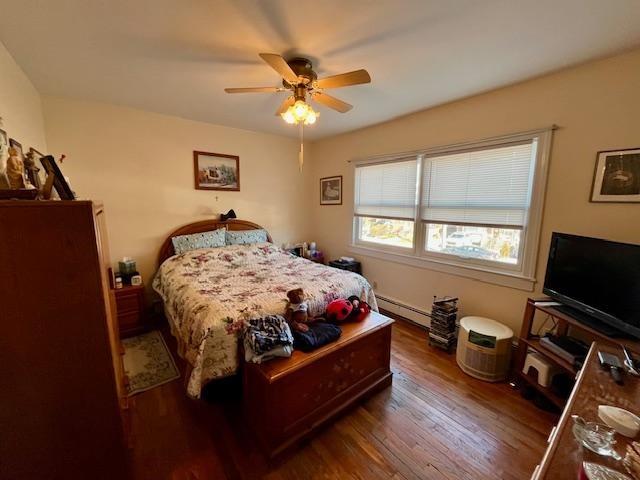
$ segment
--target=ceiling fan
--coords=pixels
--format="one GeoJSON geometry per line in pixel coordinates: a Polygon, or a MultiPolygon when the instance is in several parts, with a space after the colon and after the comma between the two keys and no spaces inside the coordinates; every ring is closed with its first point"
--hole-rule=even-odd
{"type": "Polygon", "coordinates": [[[363,69],[319,79],[314,71],[310,60],[302,57],[297,57],[287,61],[281,55],[261,52],[260,57],[278,73],[282,76],[282,87],[225,88],[226,93],[274,93],[288,91],[292,93],[282,103],[275,114],[281,116],[287,123],[309,125],[315,123],[319,113],[314,111],[307,102],[307,94],[313,100],[341,113],[346,113],[354,106],[323,92],[327,89],[338,88],[354,85],[370,83],[371,79],[369,73],[363,69]]]}

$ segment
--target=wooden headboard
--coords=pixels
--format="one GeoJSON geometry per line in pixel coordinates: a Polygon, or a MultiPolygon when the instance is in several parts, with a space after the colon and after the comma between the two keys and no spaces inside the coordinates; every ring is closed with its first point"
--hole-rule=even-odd
{"type": "MultiPolygon", "coordinates": [[[[206,220],[185,225],[170,233],[161,246],[158,257],[158,267],[168,258],[175,254],[171,238],[177,236],[210,231],[225,227],[231,231],[245,230],[262,229],[266,230],[262,226],[248,221],[235,219],[225,220],[227,221],[213,220],[206,220]]],[[[267,240],[272,243],[272,239],[267,230],[267,240]]]]}

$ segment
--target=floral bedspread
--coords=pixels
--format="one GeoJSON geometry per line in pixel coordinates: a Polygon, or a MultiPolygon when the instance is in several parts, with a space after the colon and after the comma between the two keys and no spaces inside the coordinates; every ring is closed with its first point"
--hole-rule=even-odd
{"type": "Polygon", "coordinates": [[[180,353],[193,367],[188,383],[187,391],[190,396],[198,398],[205,383],[213,379],[225,377],[236,373],[239,364],[238,349],[238,336],[244,320],[275,314],[283,314],[287,303],[286,292],[299,286],[305,290],[311,317],[323,314],[328,303],[335,299],[357,295],[377,311],[377,303],[372,289],[367,280],[357,274],[318,264],[292,255],[269,242],[250,245],[237,245],[192,251],[169,258],[161,266],[153,282],[153,289],[164,299],[164,308],[174,336],[178,339],[180,353]]]}

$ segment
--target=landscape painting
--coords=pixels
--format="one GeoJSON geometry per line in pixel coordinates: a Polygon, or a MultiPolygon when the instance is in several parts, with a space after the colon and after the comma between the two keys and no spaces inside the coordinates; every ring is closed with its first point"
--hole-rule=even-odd
{"type": "Polygon", "coordinates": [[[194,151],[194,168],[195,188],[201,190],[219,190],[240,191],[239,166],[239,157],[234,155],[230,155],[198,151],[194,151]]]}

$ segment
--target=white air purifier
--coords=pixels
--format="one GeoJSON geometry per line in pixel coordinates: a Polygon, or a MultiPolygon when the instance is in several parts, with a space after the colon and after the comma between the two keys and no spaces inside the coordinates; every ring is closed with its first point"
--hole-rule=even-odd
{"type": "Polygon", "coordinates": [[[473,377],[490,382],[502,381],[506,378],[509,369],[512,346],[513,330],[494,320],[482,317],[468,316],[460,320],[456,357],[458,365],[464,372],[473,377]]]}

